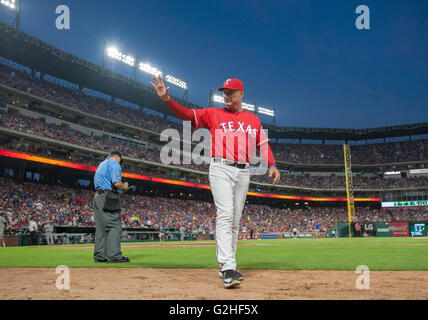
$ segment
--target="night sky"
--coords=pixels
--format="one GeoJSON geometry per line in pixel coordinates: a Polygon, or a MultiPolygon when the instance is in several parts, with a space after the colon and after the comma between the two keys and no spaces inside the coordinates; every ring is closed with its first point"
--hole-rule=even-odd
{"type": "MultiPolygon", "coordinates": [[[[101,63],[104,41],[116,45],[124,52],[137,55],[139,61],[147,62],[172,74],[189,80],[189,100],[204,107],[209,105],[209,90],[215,90],[228,78],[240,78],[245,87],[244,101],[276,109],[278,125],[290,126],[349,128],[361,128],[423,122],[428,120],[428,1],[313,0],[265,1],[258,0],[238,1],[234,0],[136,1],[22,0],[21,30],[61,49],[97,64],[101,63]],[[56,7],[62,3],[70,7],[71,30],[59,30],[55,28],[56,7]],[[362,3],[370,8],[370,30],[358,30],[354,24],[358,16],[354,9],[362,3]]],[[[108,60],[107,67],[129,76],[133,73],[129,67],[108,60]]],[[[14,15],[1,6],[0,20],[10,24],[14,15]]],[[[140,74],[138,80],[148,84],[149,76],[140,74]]],[[[174,88],[173,94],[182,96],[182,92],[174,88]]]]}

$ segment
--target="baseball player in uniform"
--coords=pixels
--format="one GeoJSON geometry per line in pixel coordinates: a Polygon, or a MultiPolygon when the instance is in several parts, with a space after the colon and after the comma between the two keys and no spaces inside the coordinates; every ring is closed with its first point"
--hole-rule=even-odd
{"type": "Polygon", "coordinates": [[[5,247],[6,247],[3,237],[4,237],[4,232],[6,221],[6,219],[4,217],[4,213],[2,212],[0,212],[0,238],[2,242],[4,248],[5,247]]]}
{"type": "Polygon", "coordinates": [[[53,228],[52,221],[50,220],[48,220],[44,228],[45,230],[45,236],[47,245],[52,245],[54,244],[53,237],[53,228]]]}
{"type": "Polygon", "coordinates": [[[159,238],[160,242],[166,241],[165,240],[165,230],[163,226],[160,226],[159,231],[159,238]]]}
{"type": "Polygon", "coordinates": [[[185,235],[185,230],[184,226],[182,226],[179,228],[180,236],[180,241],[184,241],[185,235]]]}
{"type": "Polygon", "coordinates": [[[241,215],[244,207],[249,185],[250,177],[249,164],[256,149],[260,151],[262,157],[269,167],[269,177],[274,176],[273,184],[277,184],[280,178],[280,174],[275,164],[274,158],[268,143],[269,140],[262,129],[260,118],[242,108],[242,98],[244,94],[243,83],[237,79],[227,79],[222,87],[217,90],[223,92],[226,108],[189,109],[179,104],[169,96],[169,87],[165,87],[162,77],[153,77],[151,83],[160,98],[178,118],[184,121],[191,121],[193,128],[205,128],[210,130],[211,138],[211,161],[209,169],[209,180],[214,201],[217,210],[216,223],[216,236],[217,260],[221,268],[219,274],[223,279],[224,287],[229,288],[240,284],[243,279],[243,275],[236,271],[236,254],[241,215]]]}

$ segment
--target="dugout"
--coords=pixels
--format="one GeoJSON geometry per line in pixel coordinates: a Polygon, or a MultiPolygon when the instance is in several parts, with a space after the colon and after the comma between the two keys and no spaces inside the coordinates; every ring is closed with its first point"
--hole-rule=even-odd
{"type": "MultiPolygon", "coordinates": [[[[151,241],[159,241],[159,236],[160,230],[158,229],[147,227],[123,227],[121,242],[128,242],[151,241]]],[[[92,226],[83,227],[79,226],[54,225],[54,233],[61,234],[65,234],[69,236],[86,234],[90,234],[93,236],[90,238],[94,239],[95,232],[96,228],[92,226]]],[[[165,241],[180,241],[180,232],[175,228],[165,228],[165,241]]],[[[196,235],[187,234],[184,240],[192,240],[196,239],[196,235]]]]}
{"type": "MultiPolygon", "coordinates": [[[[93,244],[95,237],[95,227],[87,226],[88,227],[83,227],[60,225],[55,225],[53,235],[55,244],[93,244]]],[[[125,227],[122,232],[121,239],[121,243],[134,242],[154,242],[159,241],[159,230],[152,228],[125,227]]],[[[30,245],[30,234],[26,233],[21,233],[14,236],[7,236],[8,240],[8,246],[26,246],[30,245]]],[[[175,228],[165,228],[165,241],[181,241],[180,232],[175,228]]],[[[193,233],[186,233],[184,239],[185,240],[206,240],[212,240],[213,236],[193,233]]],[[[43,233],[37,233],[37,245],[46,245],[45,234],[43,233]]]]}

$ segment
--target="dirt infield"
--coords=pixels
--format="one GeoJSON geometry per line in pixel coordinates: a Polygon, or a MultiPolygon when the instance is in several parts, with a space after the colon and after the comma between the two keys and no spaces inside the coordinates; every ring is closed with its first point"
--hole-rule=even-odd
{"type": "Polygon", "coordinates": [[[218,270],[208,269],[148,269],[80,268],[70,268],[70,290],[59,290],[55,287],[58,275],[55,268],[0,268],[0,299],[17,299],[32,300],[49,299],[58,300],[62,299],[73,300],[87,299],[140,300],[167,300],[171,299],[184,300],[192,299],[201,300],[232,300],[236,299],[253,300],[323,299],[337,299],[341,300],[354,299],[428,299],[428,272],[424,271],[374,271],[370,272],[370,290],[357,290],[355,284],[359,275],[352,271],[283,271],[261,270],[240,270],[246,275],[239,288],[223,289],[222,281],[217,274],[218,270]]]}

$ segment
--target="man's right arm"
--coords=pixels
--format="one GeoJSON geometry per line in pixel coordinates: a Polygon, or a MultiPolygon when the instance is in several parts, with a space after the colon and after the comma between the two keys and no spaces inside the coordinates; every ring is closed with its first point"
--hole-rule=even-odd
{"type": "Polygon", "coordinates": [[[195,111],[193,109],[189,109],[181,105],[175,101],[171,98],[170,99],[167,103],[166,101],[165,103],[174,114],[180,119],[184,121],[194,121],[196,117],[195,111]]]}
{"type": "Polygon", "coordinates": [[[184,121],[193,121],[196,115],[192,109],[189,109],[181,105],[172,99],[169,94],[169,87],[166,87],[161,76],[153,76],[152,79],[154,81],[149,83],[155,88],[156,92],[159,97],[170,109],[178,118],[184,121]]]}

